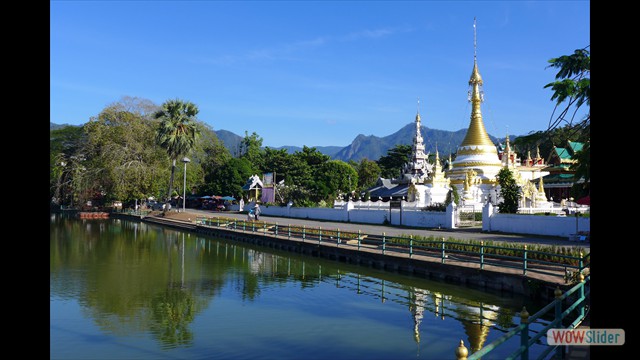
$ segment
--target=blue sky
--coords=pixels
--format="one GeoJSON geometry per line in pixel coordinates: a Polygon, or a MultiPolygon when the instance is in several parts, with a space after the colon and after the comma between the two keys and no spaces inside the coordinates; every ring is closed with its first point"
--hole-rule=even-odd
{"type": "Polygon", "coordinates": [[[484,81],[485,101],[482,108],[485,126],[491,135],[502,137],[507,133],[519,135],[547,128],[552,112],[551,91],[542,87],[555,79],[556,70],[547,68],[548,60],[590,45],[590,1],[191,1],[50,1],[50,120],[55,123],[83,124],[103,108],[125,96],[145,98],[159,104],[174,97],[194,102],[201,109],[198,118],[217,130],[225,129],[242,136],[256,131],[265,146],[347,146],[358,134],[387,136],[414,120],[419,96],[422,124],[430,128],[453,131],[468,128],[471,107],[467,100],[468,82],[473,64],[473,18],[477,17],[477,52],[479,69],[484,81]]]}

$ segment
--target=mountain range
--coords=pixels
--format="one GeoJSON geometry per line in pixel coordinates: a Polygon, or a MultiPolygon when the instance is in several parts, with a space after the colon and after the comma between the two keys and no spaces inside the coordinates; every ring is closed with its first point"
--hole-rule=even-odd
{"type": "MultiPolygon", "coordinates": [[[[351,160],[358,161],[364,158],[375,161],[387,154],[388,150],[400,144],[412,144],[415,128],[415,123],[411,122],[392,134],[382,137],[358,134],[351,143],[345,147],[339,146],[316,146],[308,145],[308,147],[314,147],[320,152],[329,156],[333,159],[347,162],[351,160]]],[[[432,129],[422,126],[421,131],[425,146],[425,152],[434,153],[437,149],[440,155],[444,157],[456,152],[458,145],[463,141],[467,128],[456,131],[451,131],[432,129]]],[[[239,152],[241,142],[244,137],[227,130],[216,130],[215,133],[232,155],[237,156],[239,152]]],[[[293,146],[282,146],[274,149],[285,149],[290,153],[301,151],[303,147],[293,146]]],[[[70,124],[56,124],[50,121],[50,131],[70,124]]],[[[497,144],[502,140],[490,135],[490,139],[497,144]]]]}

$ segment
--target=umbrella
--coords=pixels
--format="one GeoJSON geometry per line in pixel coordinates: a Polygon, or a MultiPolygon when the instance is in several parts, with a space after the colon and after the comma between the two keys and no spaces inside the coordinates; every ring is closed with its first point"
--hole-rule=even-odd
{"type": "Polygon", "coordinates": [[[207,196],[202,196],[201,199],[211,199],[211,196],[205,195],[207,196]]]}
{"type": "Polygon", "coordinates": [[[221,200],[230,201],[235,201],[236,199],[230,196],[225,196],[220,198],[221,200]]]}

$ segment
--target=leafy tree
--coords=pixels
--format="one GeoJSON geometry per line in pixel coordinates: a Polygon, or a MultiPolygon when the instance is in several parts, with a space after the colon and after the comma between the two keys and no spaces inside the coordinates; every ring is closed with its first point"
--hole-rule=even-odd
{"type": "Polygon", "coordinates": [[[277,183],[280,180],[284,179],[286,175],[290,170],[292,164],[293,158],[292,160],[293,155],[289,154],[286,149],[280,149],[276,150],[268,147],[264,149],[262,160],[263,158],[263,166],[260,170],[264,173],[269,172],[275,172],[276,177],[277,178],[273,180],[277,183]]]}
{"type": "Polygon", "coordinates": [[[356,164],[355,168],[358,174],[358,188],[362,189],[366,189],[374,186],[381,174],[381,169],[379,165],[374,161],[363,158],[360,162],[356,164]]]}
{"type": "Polygon", "coordinates": [[[498,209],[500,213],[517,213],[518,205],[520,198],[519,187],[516,182],[511,171],[506,166],[498,172],[497,176],[500,189],[500,194],[503,200],[502,202],[498,204],[498,209]]]}
{"type": "Polygon", "coordinates": [[[188,188],[196,188],[197,193],[202,195],[207,194],[217,194],[212,188],[212,184],[219,180],[212,174],[232,158],[229,151],[218,138],[212,128],[208,125],[199,121],[197,123],[200,135],[192,152],[191,161],[188,165],[187,174],[188,188]]]}
{"type": "Polygon", "coordinates": [[[317,180],[322,167],[326,163],[331,160],[331,157],[320,152],[314,147],[303,146],[302,151],[296,151],[293,155],[299,162],[297,170],[294,174],[294,179],[299,184],[303,186],[309,187],[317,180]]]}
{"type": "Polygon", "coordinates": [[[214,182],[208,184],[209,188],[213,194],[230,195],[237,198],[241,197],[244,192],[241,188],[253,174],[251,164],[245,158],[229,158],[231,159],[211,173],[211,177],[218,179],[214,182]]]}
{"type": "Polygon", "coordinates": [[[68,204],[72,193],[71,183],[73,182],[71,175],[73,166],[72,162],[77,158],[86,140],[83,127],[81,126],[69,126],[50,131],[50,197],[55,204],[68,204]]]}
{"type": "Polygon", "coordinates": [[[302,151],[298,151],[294,154],[304,161],[313,168],[317,169],[321,165],[322,165],[331,159],[331,157],[327,155],[322,153],[314,147],[303,146],[302,151]]]}
{"type": "Polygon", "coordinates": [[[325,200],[328,202],[332,202],[339,193],[347,193],[353,190],[350,186],[357,184],[358,178],[357,172],[348,164],[346,162],[339,160],[330,160],[322,165],[320,168],[315,186],[316,194],[316,201],[325,200]]]}
{"type": "Polygon", "coordinates": [[[262,147],[263,139],[254,131],[250,136],[246,130],[245,132],[245,136],[241,142],[241,157],[249,161],[252,166],[253,172],[259,172],[262,167],[262,153],[263,155],[262,147]]]}
{"type": "Polygon", "coordinates": [[[168,194],[169,199],[172,193],[176,163],[177,159],[190,153],[195,146],[199,133],[195,118],[199,110],[195,104],[177,99],[166,101],[155,115],[155,118],[161,120],[158,130],[156,138],[157,143],[166,151],[172,163],[168,194]]]}
{"type": "Polygon", "coordinates": [[[377,162],[381,170],[381,176],[385,178],[392,178],[400,176],[401,169],[404,164],[409,161],[410,155],[412,150],[412,146],[407,144],[397,144],[396,146],[388,150],[387,155],[381,157],[377,162]]]}
{"type": "Polygon", "coordinates": [[[165,183],[160,176],[164,175],[160,168],[166,157],[161,148],[155,144],[154,139],[157,128],[158,122],[152,119],[150,114],[146,114],[139,110],[132,110],[131,106],[127,107],[118,102],[110,105],[97,116],[93,118],[84,126],[87,139],[86,145],[83,150],[87,158],[87,180],[91,188],[105,193],[107,199],[124,201],[143,198],[150,195],[158,195],[160,185],[165,183]]]}

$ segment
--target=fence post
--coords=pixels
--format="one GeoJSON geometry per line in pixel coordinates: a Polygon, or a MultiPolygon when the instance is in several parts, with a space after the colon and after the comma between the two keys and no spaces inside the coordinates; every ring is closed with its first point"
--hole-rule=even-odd
{"type": "Polygon", "coordinates": [[[386,240],[386,235],[384,231],[382,234],[382,253],[384,256],[385,252],[386,240]]]}
{"type": "Polygon", "coordinates": [[[338,227],[337,229],[337,245],[338,247],[341,241],[340,238],[340,231],[338,227]]]}
{"type": "Polygon", "coordinates": [[[463,340],[460,340],[460,344],[459,345],[456,349],[455,351],[455,355],[457,360],[466,360],[468,355],[468,350],[464,345],[464,344],[463,340]]]}
{"type": "MultiPolygon", "coordinates": [[[[562,302],[560,299],[562,295],[562,289],[561,291],[558,285],[554,291],[555,301],[555,315],[554,320],[556,324],[555,328],[563,328],[562,323],[562,302]]],[[[564,359],[564,346],[557,345],[555,353],[557,359],[564,359]]]]}
{"type": "Polygon", "coordinates": [[[412,235],[410,235],[409,242],[409,257],[412,258],[413,252],[413,242],[412,235]]]}
{"type": "Polygon", "coordinates": [[[521,333],[521,347],[525,347],[521,355],[521,360],[528,360],[529,356],[529,345],[528,347],[529,337],[528,333],[529,331],[529,327],[528,320],[529,314],[524,306],[520,314],[521,324],[525,325],[521,333]]]}
{"type": "Polygon", "coordinates": [[[523,275],[526,275],[527,271],[527,246],[525,243],[524,247],[523,256],[523,275]]]}
{"type": "Polygon", "coordinates": [[[361,230],[358,230],[357,248],[359,250],[360,250],[361,242],[361,230]]]}
{"type": "Polygon", "coordinates": [[[275,235],[277,238],[278,234],[278,224],[276,221],[275,226],[275,235]]]}
{"type": "Polygon", "coordinates": [[[484,242],[482,239],[480,242],[480,269],[482,270],[484,267],[484,242]]]}
{"type": "Polygon", "coordinates": [[[446,238],[442,237],[441,242],[441,263],[445,263],[445,239],[446,238]]]}
{"type": "Polygon", "coordinates": [[[255,232],[255,222],[253,221],[251,222],[252,226],[252,232],[255,232]]]}
{"type": "Polygon", "coordinates": [[[303,225],[302,232],[302,242],[304,242],[306,233],[306,225],[303,225]]]}
{"type": "Polygon", "coordinates": [[[319,246],[321,244],[322,236],[322,231],[320,225],[318,228],[319,234],[318,238],[318,242],[319,246]]]}
{"type": "Polygon", "coordinates": [[[288,239],[292,238],[291,237],[291,224],[288,224],[288,239]]]}
{"type": "Polygon", "coordinates": [[[246,221],[243,221],[243,232],[247,231],[246,230],[246,221]]]}
{"type": "Polygon", "coordinates": [[[234,230],[238,229],[237,228],[237,219],[234,219],[234,230]]]}

